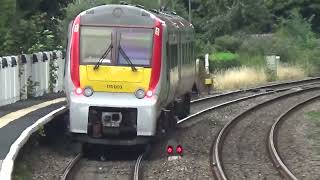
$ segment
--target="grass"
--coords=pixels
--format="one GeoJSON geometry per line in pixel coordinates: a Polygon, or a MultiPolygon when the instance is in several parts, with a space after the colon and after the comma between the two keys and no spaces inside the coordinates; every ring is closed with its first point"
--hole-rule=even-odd
{"type": "MultiPolygon", "coordinates": [[[[268,75],[263,68],[242,66],[243,67],[238,67],[225,70],[226,71],[219,72],[213,75],[214,77],[214,88],[217,90],[232,90],[250,87],[251,86],[255,86],[268,83],[268,75]]],[[[292,66],[279,65],[277,72],[277,77],[276,79],[281,81],[288,80],[296,80],[303,79],[307,77],[307,73],[300,67],[292,66]]]]}
{"type": "Polygon", "coordinates": [[[310,120],[314,123],[315,127],[311,132],[310,130],[307,137],[313,141],[313,145],[317,150],[317,151],[320,155],[320,112],[314,111],[309,112],[305,113],[306,116],[310,118],[310,120]]]}
{"type": "Polygon", "coordinates": [[[262,84],[267,82],[267,76],[265,72],[263,70],[259,69],[252,68],[246,67],[239,67],[241,68],[236,68],[230,69],[220,73],[215,74],[214,81],[214,87],[218,90],[232,90],[246,87],[256,85],[262,84]]]}
{"type": "Polygon", "coordinates": [[[239,59],[240,63],[245,66],[256,67],[262,68],[266,66],[266,64],[264,56],[258,55],[253,56],[245,53],[241,53],[243,54],[240,54],[239,59]]]}
{"type": "Polygon", "coordinates": [[[307,115],[308,116],[313,120],[318,122],[319,124],[318,124],[320,128],[320,113],[320,112],[312,111],[313,112],[308,112],[307,115]]]}
{"type": "Polygon", "coordinates": [[[11,179],[16,180],[25,180],[32,179],[32,175],[30,167],[30,164],[23,163],[23,161],[17,161],[14,166],[13,178],[11,179]]]}
{"type": "Polygon", "coordinates": [[[237,54],[232,53],[228,52],[216,52],[218,53],[211,54],[209,58],[209,59],[219,61],[231,61],[239,58],[239,55],[237,54]]]}
{"type": "Polygon", "coordinates": [[[32,163],[33,161],[37,161],[38,157],[34,157],[33,155],[30,155],[33,150],[39,146],[39,141],[40,137],[43,137],[43,128],[40,128],[42,129],[38,131],[32,135],[24,145],[22,149],[19,151],[18,155],[15,160],[14,164],[14,168],[12,174],[12,179],[15,180],[31,180],[33,176],[32,163]]]}
{"type": "Polygon", "coordinates": [[[278,68],[277,75],[277,79],[280,80],[297,80],[302,79],[308,76],[307,75],[307,74],[302,68],[294,66],[289,66],[279,65],[278,68]]]}

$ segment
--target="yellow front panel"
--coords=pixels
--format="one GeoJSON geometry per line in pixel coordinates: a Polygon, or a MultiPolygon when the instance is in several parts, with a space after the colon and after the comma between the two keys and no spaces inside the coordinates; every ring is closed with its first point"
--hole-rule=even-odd
{"type": "Polygon", "coordinates": [[[131,67],[117,66],[101,66],[96,70],[93,69],[95,65],[80,65],[80,83],[82,88],[89,86],[95,90],[93,91],[102,92],[125,92],[130,93],[134,92],[139,88],[143,88],[145,91],[148,88],[150,79],[151,72],[151,68],[137,67],[137,71],[132,71],[131,67]]]}

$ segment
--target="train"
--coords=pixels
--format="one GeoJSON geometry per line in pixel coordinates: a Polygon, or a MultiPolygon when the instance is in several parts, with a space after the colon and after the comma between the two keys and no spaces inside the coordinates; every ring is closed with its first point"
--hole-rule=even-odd
{"type": "Polygon", "coordinates": [[[187,116],[190,112],[190,106],[191,92],[195,82],[196,67],[195,62],[195,31],[192,24],[175,13],[156,10],[148,10],[141,6],[117,4],[99,6],[86,10],[75,17],[69,25],[65,75],[65,88],[69,113],[69,119],[68,123],[69,131],[77,140],[86,143],[116,145],[129,145],[146,144],[156,137],[161,137],[165,134],[174,130],[178,120],[187,116]]]}

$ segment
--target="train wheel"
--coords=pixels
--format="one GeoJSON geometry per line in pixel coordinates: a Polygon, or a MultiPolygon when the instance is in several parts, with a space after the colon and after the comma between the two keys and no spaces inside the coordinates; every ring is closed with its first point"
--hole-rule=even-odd
{"type": "Polygon", "coordinates": [[[174,115],[175,114],[171,111],[167,111],[169,112],[162,112],[162,113],[158,121],[157,126],[157,137],[162,138],[170,134],[175,131],[177,125],[178,117],[174,115]]]}
{"type": "Polygon", "coordinates": [[[190,94],[186,94],[185,96],[185,100],[184,109],[185,117],[187,117],[190,113],[190,107],[191,95],[190,94]]]}
{"type": "Polygon", "coordinates": [[[180,120],[181,119],[182,119],[186,117],[190,114],[190,104],[191,96],[190,94],[186,94],[182,99],[183,99],[182,101],[178,103],[176,101],[175,106],[176,114],[180,120]]]}
{"type": "Polygon", "coordinates": [[[89,155],[92,149],[92,148],[91,144],[87,143],[83,143],[82,146],[82,153],[85,155],[89,155]]]}

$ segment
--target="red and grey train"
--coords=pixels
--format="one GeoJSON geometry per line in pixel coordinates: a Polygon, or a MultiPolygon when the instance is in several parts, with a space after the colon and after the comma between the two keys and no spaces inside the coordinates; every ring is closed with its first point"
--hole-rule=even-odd
{"type": "Polygon", "coordinates": [[[174,127],[177,122],[177,118],[185,118],[190,112],[190,93],[195,81],[195,60],[194,56],[195,34],[193,25],[178,15],[156,11],[149,11],[139,7],[127,5],[103,5],[82,12],[70,23],[68,41],[65,84],[70,116],[69,127],[71,133],[78,139],[85,142],[103,144],[126,145],[144,144],[157,135],[174,127]]]}

